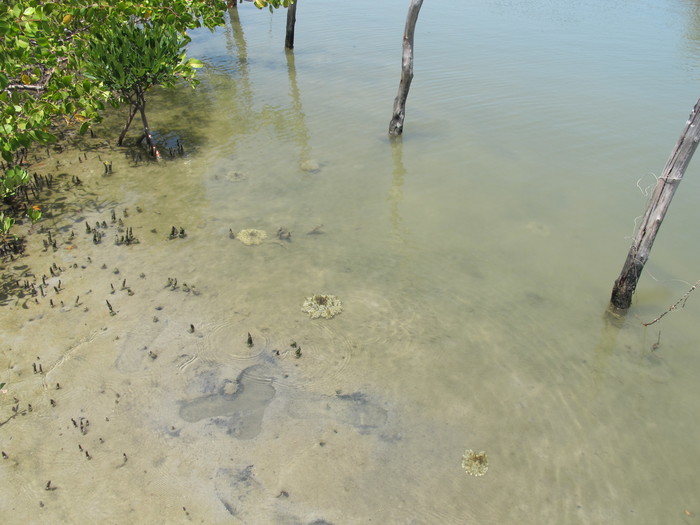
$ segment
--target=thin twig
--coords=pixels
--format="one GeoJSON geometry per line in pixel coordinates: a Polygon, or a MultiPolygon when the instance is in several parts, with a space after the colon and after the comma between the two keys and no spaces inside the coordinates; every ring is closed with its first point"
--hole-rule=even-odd
{"type": "Polygon", "coordinates": [[[688,300],[689,296],[700,284],[700,280],[698,280],[677,302],[672,305],[664,312],[650,322],[642,323],[645,326],[649,326],[655,323],[672,311],[678,309],[678,307],[683,308],[688,300]]]}
{"type": "MultiPolygon", "coordinates": [[[[31,84],[26,84],[17,78],[11,79],[11,82],[6,86],[5,90],[9,92],[20,90],[33,91],[38,93],[47,89],[48,84],[52,77],[55,71],[54,67],[47,69],[40,65],[30,68],[26,68],[25,73],[38,68],[43,70],[41,73],[41,77],[37,83],[31,84]]],[[[61,64],[65,63],[65,60],[58,60],[61,64]]]]}
{"type": "Polygon", "coordinates": [[[39,92],[46,89],[46,84],[30,84],[16,83],[12,83],[7,85],[6,89],[10,91],[19,90],[23,90],[34,91],[39,92]]]}

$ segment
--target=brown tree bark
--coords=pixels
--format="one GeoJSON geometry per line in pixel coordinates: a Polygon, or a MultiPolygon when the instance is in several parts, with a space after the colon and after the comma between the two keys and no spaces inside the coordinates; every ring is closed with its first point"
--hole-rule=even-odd
{"type": "Polygon", "coordinates": [[[130,107],[130,113],[124,126],[118,138],[118,145],[122,147],[125,136],[128,131],[134,117],[139,109],[138,105],[132,104],[130,107]]]}
{"type": "Polygon", "coordinates": [[[390,122],[389,131],[390,135],[397,136],[402,134],[405,115],[405,107],[408,94],[413,76],[413,48],[415,27],[420,9],[424,0],[411,0],[409,6],[406,24],[403,39],[402,70],[401,79],[397,96],[394,102],[393,116],[390,122]]]}
{"type": "Polygon", "coordinates": [[[699,99],[690,115],[685,127],[672,152],[657,183],[622,270],[614,285],[610,301],[612,306],[624,311],[630,307],[632,298],[644,266],[647,261],[657,233],[664,218],[673,196],[695,151],[700,140],[700,101],[699,99]]]}
{"type": "Polygon", "coordinates": [[[141,115],[143,127],[143,133],[139,141],[139,143],[145,140],[148,152],[154,158],[159,159],[161,155],[153,139],[147,119],[146,114],[146,108],[145,93],[142,93],[140,100],[140,108],[139,108],[141,115]]]}

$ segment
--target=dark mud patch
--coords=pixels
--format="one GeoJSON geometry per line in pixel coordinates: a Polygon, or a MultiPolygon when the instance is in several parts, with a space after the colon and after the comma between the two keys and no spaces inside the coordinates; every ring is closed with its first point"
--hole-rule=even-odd
{"type": "Polygon", "coordinates": [[[228,433],[239,439],[245,440],[255,438],[260,432],[265,410],[275,395],[276,391],[269,379],[261,378],[262,365],[253,365],[243,370],[235,381],[225,381],[216,393],[211,394],[183,403],[180,409],[180,415],[185,421],[196,422],[206,418],[225,418],[228,429],[228,433]]]}

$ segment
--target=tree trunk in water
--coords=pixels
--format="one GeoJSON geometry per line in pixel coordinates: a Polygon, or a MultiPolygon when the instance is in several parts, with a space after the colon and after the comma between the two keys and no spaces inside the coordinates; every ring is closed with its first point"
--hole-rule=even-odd
{"type": "Polygon", "coordinates": [[[700,140],[700,100],[698,100],[677,143],[672,151],[661,176],[658,180],[636,236],[630,249],[620,275],[615,282],[611,297],[611,305],[618,309],[625,310],[630,307],[633,294],[644,266],[647,261],[656,236],[674,194],[695,151],[700,140]]]}
{"type": "Polygon", "coordinates": [[[148,149],[150,155],[155,158],[159,158],[160,154],[153,141],[152,137],[147,120],[145,109],[146,103],[145,98],[145,94],[143,94],[139,97],[140,103],[139,107],[141,115],[143,127],[143,134],[139,142],[143,141],[145,138],[148,149]]]}
{"type": "Polygon", "coordinates": [[[393,116],[389,128],[389,134],[397,136],[402,134],[405,114],[405,107],[408,94],[413,75],[413,47],[415,27],[420,9],[424,0],[411,0],[409,7],[403,40],[402,71],[401,79],[397,96],[394,102],[393,116]]]}
{"type": "Polygon", "coordinates": [[[119,136],[118,141],[118,145],[121,146],[123,145],[123,141],[128,130],[136,113],[139,109],[138,105],[134,104],[131,108],[130,114],[119,136]]]}
{"type": "Polygon", "coordinates": [[[299,0],[295,0],[287,9],[287,21],[286,30],[285,49],[293,49],[294,45],[294,36],[296,16],[296,12],[297,4],[299,0]]]}

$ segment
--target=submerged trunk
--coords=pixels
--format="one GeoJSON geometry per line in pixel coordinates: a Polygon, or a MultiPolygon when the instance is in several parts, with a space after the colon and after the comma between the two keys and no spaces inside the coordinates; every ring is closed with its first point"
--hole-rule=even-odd
{"type": "Polygon", "coordinates": [[[658,180],[648,206],[621,272],[614,285],[611,297],[611,305],[618,309],[625,310],[630,308],[632,297],[644,266],[647,261],[656,236],[674,194],[695,151],[700,140],[700,100],[698,100],[677,143],[672,151],[661,176],[658,180]]]}
{"type": "Polygon", "coordinates": [[[405,114],[405,107],[408,94],[413,75],[413,47],[415,27],[420,9],[422,5],[423,0],[411,0],[409,7],[403,40],[402,69],[402,74],[397,96],[394,103],[393,116],[389,128],[389,134],[397,136],[402,134],[405,114]]]}

